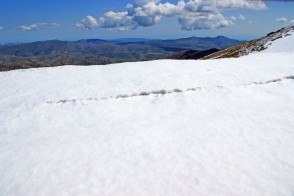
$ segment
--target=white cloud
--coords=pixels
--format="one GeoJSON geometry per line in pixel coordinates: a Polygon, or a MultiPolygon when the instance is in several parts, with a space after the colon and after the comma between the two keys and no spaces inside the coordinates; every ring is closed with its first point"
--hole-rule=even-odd
{"type": "Polygon", "coordinates": [[[87,17],[86,15],[86,18],[81,20],[81,22],[77,23],[76,26],[85,30],[89,30],[94,28],[94,27],[98,26],[97,20],[92,16],[88,15],[87,17]]]}
{"type": "Polygon", "coordinates": [[[279,23],[284,23],[288,21],[287,18],[283,17],[279,17],[281,18],[277,18],[275,21],[279,23]]]}
{"type": "Polygon", "coordinates": [[[0,24],[0,31],[4,29],[0,24]]]}
{"type": "Polygon", "coordinates": [[[54,23],[51,23],[52,26],[59,27],[61,26],[61,24],[53,22],[54,23]]]}
{"type": "Polygon", "coordinates": [[[24,25],[20,26],[21,30],[25,31],[29,31],[34,30],[38,28],[38,25],[37,24],[33,24],[31,25],[26,26],[24,25]]]}
{"type": "Polygon", "coordinates": [[[92,26],[94,27],[98,25],[97,20],[93,17],[88,15],[86,18],[87,22],[92,26]]]}
{"type": "Polygon", "coordinates": [[[131,26],[133,21],[133,17],[128,15],[128,12],[116,12],[110,11],[108,12],[107,12],[101,17],[98,20],[97,26],[98,26],[102,28],[109,28],[124,27],[131,26]]]}
{"type": "MultiPolygon", "coordinates": [[[[214,29],[233,25],[233,21],[238,20],[237,17],[226,18],[223,14],[225,11],[233,9],[242,9],[261,10],[266,8],[266,3],[262,0],[179,0],[178,3],[160,3],[160,0],[136,0],[135,3],[126,5],[127,11],[119,12],[115,12],[111,11],[107,12],[101,17],[97,19],[93,18],[89,18],[90,16],[78,23],[77,26],[86,29],[91,29],[95,27],[106,28],[120,28],[125,27],[129,29],[134,29],[140,26],[145,27],[154,25],[164,17],[176,17],[182,29],[188,30],[205,29],[214,29]]],[[[238,19],[242,20],[246,20],[244,16],[240,15],[238,19]]]]}
{"type": "Polygon", "coordinates": [[[120,27],[119,26],[118,31],[128,31],[130,29],[126,27],[120,27]]]}
{"type": "Polygon", "coordinates": [[[128,4],[124,7],[127,9],[132,9],[133,7],[133,5],[132,4],[128,4]]]}
{"type": "Polygon", "coordinates": [[[161,1],[159,0],[136,0],[134,5],[137,7],[143,6],[144,5],[150,2],[152,3],[152,2],[156,4],[157,4],[161,1]]]}
{"type": "Polygon", "coordinates": [[[220,8],[221,9],[245,9],[260,10],[265,9],[267,8],[266,4],[262,1],[258,0],[220,0],[216,1],[211,1],[215,3],[216,3],[216,7],[220,8]]]}
{"type": "Polygon", "coordinates": [[[241,15],[240,14],[238,18],[241,20],[246,20],[245,16],[241,15]]]}
{"type": "Polygon", "coordinates": [[[290,22],[290,24],[294,24],[294,20],[293,18],[290,22]]]}
{"type": "Polygon", "coordinates": [[[137,26],[142,26],[144,27],[151,26],[157,23],[163,17],[170,17],[180,15],[183,11],[184,13],[184,8],[185,4],[181,1],[177,4],[166,3],[162,4],[161,3],[157,4],[153,1],[151,1],[139,7],[135,7],[132,11],[131,14],[133,17],[133,23],[137,26]]]}
{"type": "Polygon", "coordinates": [[[181,24],[181,28],[184,30],[191,30],[210,29],[215,29],[228,26],[233,24],[233,21],[229,19],[223,18],[225,17],[221,14],[211,14],[211,13],[204,15],[198,15],[194,13],[190,13],[192,14],[182,16],[178,18],[179,23],[181,24]]]}
{"type": "Polygon", "coordinates": [[[238,20],[237,19],[235,16],[231,16],[230,19],[234,21],[238,20]]]}
{"type": "Polygon", "coordinates": [[[83,25],[80,21],[79,23],[76,23],[76,27],[86,29],[84,25],[84,23],[83,25]]]}

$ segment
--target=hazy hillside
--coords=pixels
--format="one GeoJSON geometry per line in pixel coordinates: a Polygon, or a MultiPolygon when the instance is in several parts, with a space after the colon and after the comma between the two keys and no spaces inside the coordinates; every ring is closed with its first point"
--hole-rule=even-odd
{"type": "Polygon", "coordinates": [[[221,49],[240,43],[240,41],[231,39],[225,37],[205,38],[200,38],[193,37],[189,38],[172,40],[152,40],[132,39],[123,39],[110,41],[98,39],[93,39],[81,40],[72,42],[55,40],[46,41],[21,44],[0,46],[0,71],[10,70],[22,68],[47,67],[65,65],[91,65],[96,64],[100,65],[113,63],[133,61],[138,61],[153,60],[161,58],[175,51],[192,50],[207,50],[213,48],[221,49]]]}
{"type": "Polygon", "coordinates": [[[238,44],[242,43],[244,41],[240,41],[232,39],[222,36],[217,36],[219,37],[209,38],[211,37],[201,38],[195,37],[185,38],[174,40],[150,40],[145,42],[146,44],[163,48],[168,49],[172,51],[178,51],[175,49],[184,50],[206,50],[214,48],[221,49],[222,49],[238,44]]]}
{"type": "Polygon", "coordinates": [[[167,53],[167,52],[160,48],[147,45],[129,43],[121,45],[122,44],[103,40],[83,40],[75,42],[69,42],[54,40],[50,41],[38,42],[9,46],[4,46],[0,47],[0,70],[7,70],[21,68],[40,67],[57,66],[69,64],[91,65],[92,64],[106,64],[118,62],[133,61],[156,59],[167,53]]]}

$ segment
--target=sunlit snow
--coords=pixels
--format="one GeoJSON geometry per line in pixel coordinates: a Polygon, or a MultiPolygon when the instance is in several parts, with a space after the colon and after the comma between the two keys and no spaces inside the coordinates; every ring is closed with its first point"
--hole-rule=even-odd
{"type": "Polygon", "coordinates": [[[239,195],[270,196],[294,196],[294,52],[290,50],[274,49],[270,52],[270,47],[280,48],[273,42],[266,53],[253,54],[235,59],[192,61],[161,60],[148,62],[126,63],[104,66],[70,66],[21,70],[0,73],[0,195],[7,196],[71,195],[152,196],[239,195]]]}

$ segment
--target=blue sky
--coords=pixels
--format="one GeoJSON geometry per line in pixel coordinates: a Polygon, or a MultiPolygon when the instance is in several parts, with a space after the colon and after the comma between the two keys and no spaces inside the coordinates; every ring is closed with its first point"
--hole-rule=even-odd
{"type": "Polygon", "coordinates": [[[294,2],[274,1],[259,2],[262,4],[250,4],[251,0],[185,0],[180,3],[176,0],[165,1],[153,0],[108,0],[106,1],[98,0],[0,0],[0,43],[17,42],[25,42],[54,39],[67,40],[73,40],[91,38],[111,39],[136,37],[145,38],[159,38],[163,39],[176,38],[195,36],[201,37],[222,35],[238,39],[251,39],[260,37],[272,31],[288,25],[294,22],[294,2]],[[218,5],[213,7],[214,4],[208,4],[209,1],[217,1],[218,5]],[[233,5],[227,2],[236,2],[233,5]],[[207,11],[207,7],[212,10],[207,11]]]}

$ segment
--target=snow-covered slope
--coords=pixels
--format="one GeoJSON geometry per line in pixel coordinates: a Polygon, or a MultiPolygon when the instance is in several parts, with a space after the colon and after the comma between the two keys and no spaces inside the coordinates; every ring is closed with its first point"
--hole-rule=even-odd
{"type": "Polygon", "coordinates": [[[48,195],[100,195],[122,196],[137,195],[164,195],[175,196],[216,195],[293,196],[294,190],[294,52],[285,53],[266,53],[254,54],[236,59],[228,59],[197,61],[181,61],[165,60],[136,63],[127,63],[105,66],[78,67],[74,66],[21,70],[0,73],[0,195],[8,196],[21,195],[31,196],[48,195]]]}
{"type": "Polygon", "coordinates": [[[204,59],[212,59],[227,58],[245,56],[251,54],[262,52],[272,53],[291,52],[293,53],[294,49],[293,43],[294,39],[294,25],[287,27],[271,33],[259,39],[250,41],[245,43],[230,47],[226,49],[209,55],[203,58],[204,59]]]}
{"type": "Polygon", "coordinates": [[[267,48],[263,51],[262,52],[274,53],[283,52],[294,52],[294,27],[293,29],[289,29],[288,31],[283,32],[285,33],[280,33],[280,37],[274,40],[269,41],[265,44],[265,48],[267,48]]]}

